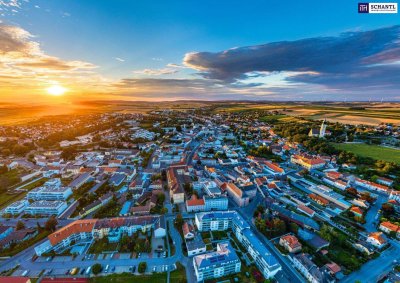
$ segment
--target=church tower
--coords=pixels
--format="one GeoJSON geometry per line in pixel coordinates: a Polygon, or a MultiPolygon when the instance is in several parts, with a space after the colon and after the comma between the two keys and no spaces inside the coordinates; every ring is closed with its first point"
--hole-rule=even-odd
{"type": "Polygon", "coordinates": [[[325,118],[321,125],[320,130],[319,137],[324,137],[325,135],[327,125],[326,124],[326,120],[325,118]]]}

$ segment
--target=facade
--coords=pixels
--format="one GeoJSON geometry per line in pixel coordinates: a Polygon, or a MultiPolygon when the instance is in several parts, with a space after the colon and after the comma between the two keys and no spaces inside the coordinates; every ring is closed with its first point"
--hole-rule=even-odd
{"type": "Polygon", "coordinates": [[[368,181],[362,179],[356,178],[354,182],[357,185],[367,189],[377,191],[388,194],[390,193],[389,187],[383,185],[368,181]]]}
{"type": "Polygon", "coordinates": [[[195,256],[193,259],[193,263],[196,277],[198,282],[201,282],[205,280],[217,278],[240,272],[241,266],[241,262],[239,258],[236,253],[230,245],[228,241],[223,243],[217,243],[217,251],[195,256]]]}
{"type": "Polygon", "coordinates": [[[288,251],[291,253],[296,253],[301,251],[302,247],[301,243],[298,240],[295,236],[291,235],[285,235],[280,238],[279,243],[282,246],[288,251]]]}
{"type": "Polygon", "coordinates": [[[64,201],[68,199],[68,197],[72,195],[72,191],[71,188],[67,187],[50,187],[43,186],[45,187],[39,187],[32,190],[27,194],[27,198],[36,201],[43,200],[47,200],[51,201],[58,200],[64,201]]]}
{"type": "Polygon", "coordinates": [[[153,229],[155,238],[162,238],[166,234],[164,216],[142,216],[140,217],[132,217],[118,218],[77,220],[49,235],[47,241],[37,246],[35,249],[36,254],[40,256],[41,254],[53,251],[57,253],[61,252],[77,243],[89,243],[96,239],[107,237],[110,242],[118,242],[125,233],[129,236],[138,231],[145,233],[153,229]]]}
{"type": "Polygon", "coordinates": [[[223,186],[225,189],[229,197],[231,197],[236,204],[240,207],[246,206],[248,205],[250,200],[249,196],[239,188],[233,183],[224,183],[223,186]]]}
{"type": "Polygon", "coordinates": [[[218,212],[211,212],[197,213],[195,216],[195,222],[199,231],[222,231],[231,229],[239,241],[249,253],[256,265],[262,273],[265,278],[273,277],[281,268],[276,259],[253,233],[248,224],[236,211],[220,211],[218,212]]]}
{"type": "Polygon", "coordinates": [[[387,240],[385,236],[382,232],[373,232],[369,234],[366,241],[375,247],[379,249],[383,248],[387,243],[387,240]]]}
{"type": "Polygon", "coordinates": [[[308,170],[318,169],[324,167],[326,163],[323,159],[315,157],[304,155],[292,155],[291,157],[291,161],[294,165],[295,164],[299,165],[308,170]]]}
{"type": "Polygon", "coordinates": [[[180,203],[184,203],[185,199],[185,194],[184,190],[183,185],[188,183],[189,185],[192,181],[192,180],[189,174],[188,168],[189,167],[184,165],[181,165],[177,166],[172,166],[168,168],[167,173],[167,178],[168,184],[170,191],[170,195],[175,203],[179,204],[180,203]]]}
{"type": "Polygon", "coordinates": [[[29,204],[30,203],[26,200],[19,200],[21,201],[17,201],[11,204],[5,208],[4,213],[10,214],[13,215],[17,215],[21,214],[24,210],[29,204]]]}
{"type": "Polygon", "coordinates": [[[292,258],[293,263],[295,268],[299,270],[302,275],[306,278],[308,282],[315,283],[331,283],[335,282],[335,279],[330,275],[329,271],[323,268],[318,268],[318,266],[311,260],[311,256],[308,254],[303,254],[294,255],[292,258]]]}
{"type": "Polygon", "coordinates": [[[186,202],[186,206],[187,212],[199,212],[206,211],[223,210],[227,210],[228,206],[228,198],[225,196],[217,196],[213,197],[207,196],[203,196],[203,198],[202,199],[192,198],[191,200],[187,200],[186,202]]]}
{"type": "Polygon", "coordinates": [[[55,215],[57,216],[61,214],[67,207],[67,203],[63,201],[52,201],[42,200],[40,201],[36,201],[31,204],[24,209],[25,213],[28,214],[35,216],[35,215],[50,216],[55,215]]]}

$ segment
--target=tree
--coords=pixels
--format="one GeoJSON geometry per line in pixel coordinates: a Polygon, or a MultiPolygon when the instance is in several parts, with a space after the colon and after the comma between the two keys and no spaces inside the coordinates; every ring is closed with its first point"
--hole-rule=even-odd
{"type": "Polygon", "coordinates": [[[102,267],[101,264],[97,263],[92,266],[92,270],[93,274],[97,275],[98,274],[102,271],[102,267]]]}
{"type": "Polygon", "coordinates": [[[64,160],[73,160],[77,151],[74,147],[68,147],[66,148],[62,151],[61,156],[64,160]]]}
{"type": "Polygon", "coordinates": [[[53,216],[51,217],[46,221],[45,225],[45,229],[48,231],[54,232],[56,229],[56,227],[58,223],[57,219],[53,216]]]}
{"type": "Polygon", "coordinates": [[[382,208],[381,208],[383,212],[383,213],[385,216],[389,216],[393,215],[394,211],[393,205],[392,205],[389,203],[384,203],[383,205],[382,203],[382,208]]]}
{"type": "Polygon", "coordinates": [[[184,221],[182,215],[180,214],[178,214],[176,218],[176,221],[175,222],[178,227],[181,227],[182,226],[184,221]]]}
{"type": "Polygon", "coordinates": [[[357,189],[353,188],[354,187],[350,187],[346,189],[346,193],[355,197],[357,197],[358,193],[357,189]]]}
{"type": "Polygon", "coordinates": [[[146,271],[147,267],[147,263],[145,262],[140,262],[138,266],[138,272],[140,273],[144,273],[146,271]]]}
{"type": "Polygon", "coordinates": [[[21,230],[25,228],[25,224],[21,221],[18,221],[16,224],[16,228],[17,232],[19,230],[21,230]]]}

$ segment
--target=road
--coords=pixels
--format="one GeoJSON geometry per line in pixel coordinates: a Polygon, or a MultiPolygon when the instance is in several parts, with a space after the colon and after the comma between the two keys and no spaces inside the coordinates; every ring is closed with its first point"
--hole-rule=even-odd
{"type": "Polygon", "coordinates": [[[361,267],[361,269],[352,273],[348,276],[344,278],[341,282],[346,283],[353,283],[357,281],[357,280],[364,283],[373,283],[377,282],[382,275],[391,270],[394,264],[394,260],[400,261],[400,243],[395,240],[389,240],[391,247],[381,253],[380,257],[377,258],[368,262],[361,267]]]}
{"type": "Polygon", "coordinates": [[[367,212],[366,216],[365,217],[366,222],[363,226],[365,227],[367,232],[373,232],[377,230],[376,227],[377,223],[379,222],[378,218],[379,216],[378,212],[384,202],[385,203],[387,200],[387,196],[378,195],[378,197],[374,204],[373,204],[367,212]]]}
{"type": "MultiPolygon", "coordinates": [[[[134,265],[136,266],[141,262],[145,261],[148,266],[148,270],[152,270],[154,266],[172,265],[181,262],[186,269],[186,273],[189,283],[195,282],[193,267],[191,260],[183,255],[182,246],[182,239],[179,233],[175,228],[172,221],[175,219],[175,215],[170,215],[167,220],[169,223],[169,232],[174,242],[175,248],[175,254],[172,256],[164,258],[147,258],[125,259],[109,259],[83,260],[83,255],[77,257],[72,261],[70,257],[66,257],[65,261],[51,261],[47,262],[39,261],[32,262],[31,259],[34,254],[34,247],[39,244],[45,241],[45,239],[35,245],[8,259],[1,262],[0,271],[8,270],[19,264],[20,268],[19,269],[39,272],[46,269],[61,270],[71,269],[75,267],[86,268],[96,263],[99,263],[103,265],[118,266],[126,266],[126,267],[134,265]]],[[[60,220],[63,226],[68,224],[72,220],[60,220]]]]}
{"type": "Polygon", "coordinates": [[[288,282],[297,283],[302,283],[307,281],[297,272],[297,271],[286,258],[284,258],[281,254],[273,245],[263,234],[259,232],[255,226],[252,221],[252,214],[250,217],[249,215],[244,213],[241,209],[236,209],[247,222],[248,222],[254,233],[260,240],[268,249],[271,253],[278,261],[282,267],[283,272],[287,276],[283,276],[285,277],[290,281],[288,282]]]}

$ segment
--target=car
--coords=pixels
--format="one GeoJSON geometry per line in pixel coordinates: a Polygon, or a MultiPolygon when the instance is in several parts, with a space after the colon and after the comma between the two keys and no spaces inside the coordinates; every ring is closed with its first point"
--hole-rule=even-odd
{"type": "Polygon", "coordinates": [[[133,266],[130,266],[128,270],[131,271],[133,270],[133,266]]]}
{"type": "Polygon", "coordinates": [[[111,270],[113,272],[114,272],[116,267],[114,265],[111,270]]]}
{"type": "Polygon", "coordinates": [[[136,266],[133,266],[132,271],[133,274],[136,270],[136,266]]]}
{"type": "Polygon", "coordinates": [[[51,257],[47,257],[46,260],[47,262],[51,261],[52,258],[51,257]]]}
{"type": "Polygon", "coordinates": [[[157,271],[156,270],[156,266],[153,267],[153,272],[157,271]]]}
{"type": "Polygon", "coordinates": [[[142,257],[141,256],[141,253],[138,253],[137,259],[138,258],[142,257]]]}

